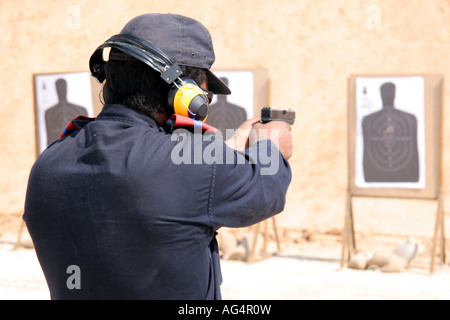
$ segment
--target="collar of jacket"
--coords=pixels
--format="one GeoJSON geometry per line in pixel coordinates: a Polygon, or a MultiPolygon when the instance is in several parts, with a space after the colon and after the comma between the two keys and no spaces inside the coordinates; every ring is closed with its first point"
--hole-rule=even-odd
{"type": "Polygon", "coordinates": [[[175,114],[165,122],[162,128],[157,124],[155,120],[143,112],[121,105],[112,105],[105,105],[102,111],[97,118],[97,120],[108,119],[138,124],[145,124],[170,134],[176,129],[182,128],[190,130],[197,128],[201,129],[201,132],[207,132],[211,134],[217,134],[217,129],[203,122],[175,114]]]}
{"type": "Polygon", "coordinates": [[[64,129],[59,139],[61,139],[84,127],[87,123],[94,121],[108,120],[119,121],[137,125],[147,125],[154,128],[158,128],[161,132],[172,133],[175,129],[184,128],[195,132],[195,128],[200,129],[202,133],[217,134],[217,129],[205,123],[182,116],[178,115],[174,115],[166,121],[163,128],[159,127],[155,120],[142,112],[122,105],[112,104],[110,105],[105,105],[97,118],[92,118],[84,116],[79,116],[71,121],[64,129]]]}
{"type": "Polygon", "coordinates": [[[83,128],[84,126],[93,121],[110,120],[119,121],[139,125],[147,125],[154,128],[158,128],[160,131],[164,132],[163,128],[159,128],[157,124],[155,120],[144,113],[134,109],[132,109],[122,105],[105,105],[100,113],[97,118],[88,117],[81,115],[70,121],[63,130],[63,131],[58,139],[62,139],[83,128]]]}
{"type": "Polygon", "coordinates": [[[127,122],[136,124],[147,125],[151,127],[158,128],[156,121],[145,113],[138,110],[127,107],[123,105],[115,104],[111,104],[109,105],[105,105],[102,110],[97,117],[96,120],[114,120],[127,122]]]}

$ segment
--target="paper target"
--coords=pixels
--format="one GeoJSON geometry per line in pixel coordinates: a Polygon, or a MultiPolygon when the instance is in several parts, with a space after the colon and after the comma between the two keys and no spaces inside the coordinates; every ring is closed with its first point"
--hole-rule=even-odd
{"type": "Polygon", "coordinates": [[[412,78],[358,78],[356,82],[357,98],[357,136],[355,158],[356,162],[355,173],[355,184],[360,187],[371,188],[423,188],[425,184],[425,151],[423,79],[419,77],[412,78]]]}
{"type": "Polygon", "coordinates": [[[217,71],[215,73],[222,81],[228,85],[232,93],[229,95],[215,95],[210,107],[208,114],[207,123],[217,128],[221,133],[225,141],[226,137],[227,129],[232,131],[236,129],[245,121],[249,118],[253,117],[254,103],[254,76],[252,72],[246,71],[217,71]]]}
{"type": "Polygon", "coordinates": [[[77,72],[73,73],[38,74],[34,75],[34,84],[36,108],[36,121],[38,128],[38,154],[45,150],[53,142],[58,139],[64,128],[71,120],[80,115],[90,116],[94,116],[90,73],[85,72],[77,72]]]}

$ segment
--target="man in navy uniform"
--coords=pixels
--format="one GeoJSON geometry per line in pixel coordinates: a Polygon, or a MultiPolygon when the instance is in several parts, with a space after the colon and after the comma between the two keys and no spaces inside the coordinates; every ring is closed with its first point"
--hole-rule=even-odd
{"type": "MultiPolygon", "coordinates": [[[[170,87],[157,72],[135,57],[113,47],[104,68],[106,81],[103,92],[105,104],[97,119],[77,119],[63,137],[50,146],[39,157],[33,167],[29,177],[24,216],[53,299],[221,299],[220,286],[222,279],[215,235],[220,227],[246,227],[271,217],[283,210],[286,192],[291,180],[291,171],[287,161],[292,154],[292,139],[288,123],[274,121],[263,125],[254,119],[245,122],[233,138],[223,143],[213,138],[196,140],[198,132],[189,129],[182,139],[166,128],[173,112],[167,100],[170,87]],[[186,142],[190,138],[192,151],[199,146],[205,151],[212,142],[216,144],[216,155],[223,155],[224,161],[181,163],[174,161],[174,149],[186,142]],[[255,157],[262,149],[279,163],[276,173],[262,174],[268,164],[255,157]]],[[[230,90],[209,70],[215,59],[209,31],[197,21],[183,16],[168,14],[147,14],[132,19],[120,33],[150,42],[182,66],[183,75],[195,81],[203,90],[219,94],[229,94],[230,90]]]]}

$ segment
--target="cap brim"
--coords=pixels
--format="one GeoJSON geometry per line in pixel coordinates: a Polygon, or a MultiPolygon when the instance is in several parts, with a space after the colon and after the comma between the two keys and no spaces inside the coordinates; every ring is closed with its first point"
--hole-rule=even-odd
{"type": "Polygon", "coordinates": [[[227,85],[214,75],[214,73],[209,70],[208,71],[208,90],[214,93],[215,94],[222,94],[227,95],[231,94],[231,90],[229,89],[227,85]]]}

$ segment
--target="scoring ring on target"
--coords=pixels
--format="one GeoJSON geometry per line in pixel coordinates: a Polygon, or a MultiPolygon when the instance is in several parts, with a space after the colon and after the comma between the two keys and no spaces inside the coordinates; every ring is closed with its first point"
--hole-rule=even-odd
{"type": "Polygon", "coordinates": [[[370,122],[368,130],[369,135],[368,138],[367,155],[374,166],[383,171],[394,172],[402,169],[408,165],[413,159],[414,149],[412,145],[413,139],[413,129],[406,119],[401,114],[388,112],[383,114],[378,114],[379,117],[370,122]]]}

